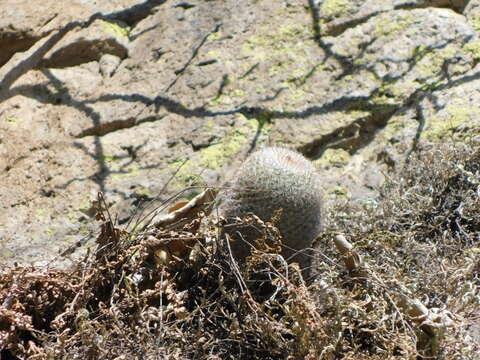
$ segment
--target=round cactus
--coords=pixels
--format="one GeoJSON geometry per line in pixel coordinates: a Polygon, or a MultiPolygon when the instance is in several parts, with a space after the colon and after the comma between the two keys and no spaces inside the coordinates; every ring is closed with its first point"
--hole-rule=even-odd
{"type": "MultiPolygon", "coordinates": [[[[287,148],[269,147],[251,154],[237,172],[222,197],[222,202],[219,208],[219,214],[227,218],[238,217],[254,214],[264,221],[269,221],[274,215],[276,211],[281,209],[281,217],[277,225],[282,235],[284,247],[282,253],[288,262],[297,261],[304,268],[308,263],[308,249],[321,229],[321,215],[322,193],[318,175],[312,163],[300,154],[287,148]]],[[[250,245],[245,242],[252,243],[260,234],[253,229],[234,227],[226,227],[225,231],[234,239],[231,244],[232,252],[238,260],[243,261],[250,251],[250,245]],[[238,233],[243,236],[239,239],[238,233]]]]}

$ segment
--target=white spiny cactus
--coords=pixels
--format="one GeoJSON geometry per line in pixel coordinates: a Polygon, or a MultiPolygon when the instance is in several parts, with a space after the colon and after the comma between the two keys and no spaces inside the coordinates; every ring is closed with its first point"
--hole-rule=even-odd
{"type": "MultiPolygon", "coordinates": [[[[322,194],[319,177],[313,164],[299,153],[285,148],[269,147],[251,154],[236,173],[222,197],[222,202],[219,208],[219,214],[227,218],[240,217],[255,213],[262,221],[269,221],[277,209],[282,209],[282,215],[277,225],[283,237],[284,247],[282,253],[289,262],[298,261],[304,268],[308,263],[308,249],[321,229],[322,194]]],[[[238,260],[242,261],[249,252],[250,246],[236,236],[240,232],[244,240],[252,243],[260,234],[251,229],[230,227],[227,231],[235,240],[231,243],[233,253],[238,260]]]]}

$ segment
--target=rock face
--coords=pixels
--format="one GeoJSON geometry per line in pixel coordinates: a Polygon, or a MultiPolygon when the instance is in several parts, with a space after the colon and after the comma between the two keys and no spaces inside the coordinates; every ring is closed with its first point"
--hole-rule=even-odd
{"type": "MultiPolygon", "coordinates": [[[[390,168],[398,166],[423,142],[479,135],[480,113],[475,105],[480,101],[480,27],[478,2],[455,0],[367,0],[285,1],[249,0],[201,1],[73,0],[61,1],[45,0],[32,7],[31,1],[1,0],[0,6],[0,262],[46,262],[78,240],[88,246],[93,235],[91,202],[101,190],[121,224],[127,222],[133,210],[142,200],[164,200],[187,185],[218,185],[255,148],[268,145],[285,145],[301,152],[321,171],[327,201],[340,197],[366,203],[375,202],[375,189],[390,168]]],[[[69,263],[62,256],[54,264],[69,263]]]]}
{"type": "MultiPolygon", "coordinates": [[[[298,153],[284,148],[268,147],[252,154],[235,174],[232,181],[223,195],[223,202],[219,208],[219,214],[227,218],[230,223],[234,223],[233,218],[254,214],[264,221],[270,221],[278,209],[282,212],[277,224],[284,241],[282,253],[287,261],[297,261],[304,267],[308,266],[309,254],[307,249],[311,247],[313,239],[320,233],[322,210],[322,192],[319,175],[311,162],[298,153]]],[[[225,225],[227,232],[233,240],[231,246],[232,252],[236,258],[242,261],[249,254],[252,244],[261,234],[252,226],[245,226],[241,228],[231,225],[225,225]]]]}

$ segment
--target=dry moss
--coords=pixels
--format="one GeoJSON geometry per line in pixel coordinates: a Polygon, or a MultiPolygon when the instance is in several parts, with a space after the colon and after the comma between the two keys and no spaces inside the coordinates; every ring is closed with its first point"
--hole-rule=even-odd
{"type": "Polygon", "coordinates": [[[393,175],[381,190],[377,208],[363,207],[341,199],[331,208],[326,231],[319,239],[311,276],[305,281],[295,265],[288,265],[280,255],[281,236],[275,226],[252,217],[242,220],[260,229],[263,235],[244,268],[239,268],[231,257],[227,243],[221,239],[214,242],[223,219],[206,219],[201,211],[197,216],[163,228],[149,227],[143,231],[115,228],[107,213],[99,212],[100,233],[97,239],[98,249],[70,270],[19,267],[3,270],[0,276],[0,339],[2,359],[372,359],[476,359],[479,353],[478,310],[480,303],[480,259],[479,238],[480,154],[477,143],[424,147],[400,172],[393,175]],[[353,242],[355,251],[363,256],[364,264],[358,272],[348,271],[332,244],[333,237],[340,232],[353,242]],[[415,299],[425,305],[430,317],[414,317],[411,309],[416,303],[404,299],[415,299]]]}

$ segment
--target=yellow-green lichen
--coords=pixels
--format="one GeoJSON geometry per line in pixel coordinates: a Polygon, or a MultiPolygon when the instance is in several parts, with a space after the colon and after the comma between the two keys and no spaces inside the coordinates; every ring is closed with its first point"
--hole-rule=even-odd
{"type": "Polygon", "coordinates": [[[382,36],[388,36],[393,35],[397,36],[398,33],[403,31],[409,27],[415,21],[415,17],[411,14],[407,14],[404,16],[393,17],[387,13],[380,22],[376,25],[375,30],[375,37],[382,36]]]}
{"type": "Polygon", "coordinates": [[[443,49],[437,50],[430,49],[428,48],[421,50],[421,57],[417,52],[417,57],[418,61],[416,63],[415,68],[422,77],[427,77],[439,73],[444,65],[445,61],[453,57],[457,54],[458,49],[454,45],[448,46],[443,49]]]}
{"type": "Polygon", "coordinates": [[[300,24],[286,24],[273,32],[267,27],[258,32],[263,35],[256,35],[251,37],[243,44],[242,51],[242,55],[250,56],[259,61],[278,57],[279,55],[288,54],[292,55],[295,59],[299,55],[297,50],[306,45],[300,40],[310,38],[309,30],[308,26],[300,24]]]}
{"type": "MultiPolygon", "coordinates": [[[[90,230],[87,223],[84,223],[79,226],[78,230],[77,230],[79,235],[85,235],[90,234],[90,230]]],[[[88,248],[88,245],[87,246],[88,248]]]]}
{"type": "MultiPolygon", "coordinates": [[[[348,111],[336,111],[324,116],[324,120],[322,122],[322,133],[327,134],[332,132],[338,130],[339,127],[345,127],[350,125],[360,119],[370,116],[371,112],[367,110],[363,111],[359,110],[352,110],[348,111]]],[[[355,107],[356,105],[351,104],[355,107]]]]}
{"type": "Polygon", "coordinates": [[[256,35],[249,38],[243,46],[243,54],[255,55],[255,52],[259,49],[268,48],[278,53],[282,53],[289,48],[289,44],[294,45],[302,38],[309,36],[308,31],[309,31],[308,26],[301,24],[293,23],[289,23],[275,29],[273,33],[269,27],[265,27],[258,32],[260,35],[256,35]]]}
{"type": "Polygon", "coordinates": [[[431,52],[432,52],[431,48],[428,47],[422,44],[417,46],[413,49],[411,57],[413,62],[415,63],[419,61],[426,55],[431,52]]]}
{"type": "Polygon", "coordinates": [[[349,190],[347,188],[340,186],[336,186],[333,188],[327,189],[326,194],[327,197],[344,198],[351,198],[351,194],[349,190]]]}
{"type": "Polygon", "coordinates": [[[472,56],[474,60],[480,60],[480,41],[475,41],[477,42],[472,42],[468,43],[463,46],[463,50],[472,56]]]}
{"type": "MultiPolygon", "coordinates": [[[[242,115],[238,115],[239,125],[234,128],[217,142],[210,145],[197,152],[189,159],[183,158],[176,159],[168,164],[169,173],[175,174],[170,184],[170,188],[182,188],[187,186],[206,185],[200,176],[202,169],[207,169],[219,170],[237,153],[241,150],[257,131],[259,132],[257,144],[264,142],[264,136],[270,129],[272,125],[268,123],[270,117],[269,113],[266,111],[256,118],[247,118],[242,115]]],[[[218,128],[218,124],[211,120],[204,124],[205,131],[210,129],[213,131],[218,128]]]]}
{"type": "Polygon", "coordinates": [[[351,156],[348,152],[343,149],[327,149],[319,160],[315,161],[315,165],[321,167],[327,167],[331,166],[338,167],[342,167],[346,165],[351,160],[351,156]]]}
{"type": "Polygon", "coordinates": [[[233,98],[237,98],[244,97],[246,94],[244,90],[240,89],[233,89],[229,92],[229,96],[233,98]]]}
{"type": "Polygon", "coordinates": [[[266,92],[266,88],[261,86],[259,86],[255,88],[255,93],[261,95],[261,94],[265,94],[266,92]]]}
{"type": "Polygon", "coordinates": [[[139,195],[149,197],[153,196],[152,195],[151,191],[148,188],[141,186],[137,188],[136,187],[135,192],[139,195]]]}
{"type": "Polygon", "coordinates": [[[42,208],[39,208],[35,210],[35,214],[40,217],[44,216],[46,213],[46,209],[42,208]]]}
{"type": "Polygon", "coordinates": [[[260,63],[268,70],[257,76],[266,77],[269,81],[276,80],[281,82],[282,86],[293,91],[283,93],[290,98],[285,100],[285,104],[296,105],[295,101],[304,98],[306,87],[305,83],[309,76],[317,71],[322,69],[322,65],[314,61],[310,53],[313,46],[315,46],[314,40],[311,35],[310,29],[308,24],[288,23],[277,28],[271,26],[260,28],[257,34],[262,34],[252,36],[242,45],[242,55],[247,56],[248,60],[244,64],[245,71],[249,71],[255,65],[260,63]],[[294,104],[289,103],[288,99],[293,100],[294,104]]]}
{"type": "Polygon", "coordinates": [[[106,21],[101,19],[101,23],[105,31],[109,33],[118,38],[127,39],[128,39],[131,31],[130,27],[126,26],[123,26],[115,22],[106,21]]]}
{"type": "Polygon", "coordinates": [[[380,111],[388,111],[393,109],[398,106],[393,98],[390,97],[386,94],[381,92],[367,100],[358,100],[351,103],[350,107],[362,112],[367,116],[366,112],[367,113],[377,113],[380,111]]]}
{"type": "Polygon", "coordinates": [[[344,85],[348,85],[351,81],[355,80],[354,79],[353,75],[350,74],[346,75],[335,81],[339,84],[344,85]]]}
{"type": "Polygon", "coordinates": [[[78,210],[88,215],[92,212],[93,207],[92,200],[90,197],[85,197],[80,201],[80,205],[78,206],[78,210]]]}
{"type": "Polygon", "coordinates": [[[215,58],[215,59],[219,58],[221,54],[220,51],[216,50],[211,50],[207,52],[207,56],[210,58],[215,58]]]}
{"type": "Polygon", "coordinates": [[[236,129],[223,138],[221,142],[210,146],[201,151],[200,156],[200,164],[205,167],[217,170],[221,168],[225,163],[243,147],[246,143],[250,134],[245,129],[236,129]]]}
{"type": "Polygon", "coordinates": [[[112,182],[119,182],[127,178],[138,177],[140,174],[140,170],[138,165],[134,164],[125,169],[121,169],[119,166],[118,173],[113,174],[111,177],[112,182]]]}
{"type": "Polygon", "coordinates": [[[204,185],[202,180],[199,175],[201,168],[208,168],[216,170],[220,169],[224,164],[244,146],[248,138],[247,133],[241,130],[236,129],[226,136],[219,142],[211,145],[199,151],[198,167],[189,159],[178,159],[170,163],[168,167],[172,173],[175,173],[171,186],[175,188],[182,187],[200,185],[204,185]]]}
{"type": "Polygon", "coordinates": [[[320,8],[320,12],[323,16],[331,18],[335,17],[339,17],[345,15],[352,7],[352,1],[348,0],[324,0],[320,8]]]}
{"type": "Polygon", "coordinates": [[[11,251],[5,248],[1,248],[0,254],[1,252],[0,259],[8,259],[13,257],[14,253],[11,251]]]}
{"type": "Polygon", "coordinates": [[[403,112],[402,114],[398,114],[390,120],[387,123],[382,133],[383,133],[383,137],[387,143],[388,140],[389,141],[397,134],[406,127],[407,122],[405,118],[405,114],[403,112]]]}
{"type": "Polygon", "coordinates": [[[276,74],[284,73],[287,68],[288,68],[289,64],[280,61],[269,67],[268,71],[268,75],[271,76],[278,75],[276,74]]]}
{"type": "Polygon", "coordinates": [[[105,153],[100,156],[100,161],[105,163],[108,164],[114,163],[117,159],[115,155],[113,154],[112,154],[105,153]]]}
{"type": "Polygon", "coordinates": [[[290,88],[290,95],[291,93],[290,99],[295,100],[301,99],[305,98],[306,94],[306,91],[302,88],[300,87],[290,88]]]}
{"type": "Polygon", "coordinates": [[[224,93],[212,99],[209,104],[212,106],[227,105],[231,105],[235,103],[235,99],[241,98],[245,96],[246,95],[245,91],[241,89],[235,88],[236,89],[231,89],[224,93]]]}
{"type": "Polygon", "coordinates": [[[14,116],[7,116],[4,121],[11,125],[17,125],[21,123],[22,121],[22,120],[14,116]]]}
{"type": "Polygon", "coordinates": [[[452,135],[458,127],[464,124],[467,124],[472,121],[472,115],[478,118],[480,111],[474,108],[450,105],[446,109],[448,115],[445,117],[441,117],[437,115],[429,117],[427,120],[427,125],[428,127],[424,133],[425,137],[431,140],[436,140],[444,138],[445,136],[452,135]]]}
{"type": "Polygon", "coordinates": [[[418,88],[419,84],[415,80],[407,79],[399,79],[392,82],[385,82],[380,86],[379,92],[387,96],[392,100],[390,103],[399,103],[399,101],[403,101],[407,99],[411,94],[414,91],[418,88]]]}
{"type": "MultiPolygon", "coordinates": [[[[257,121],[258,125],[263,128],[265,126],[271,123],[274,113],[273,112],[268,110],[265,110],[260,113],[261,114],[256,115],[256,117],[250,119],[257,121]]],[[[249,125],[253,128],[255,126],[249,125]]],[[[269,126],[269,130],[271,127],[272,126],[269,126]]]]}
{"type": "Polygon", "coordinates": [[[139,166],[135,164],[127,168],[127,172],[129,177],[135,177],[140,175],[140,170],[139,166]]]}
{"type": "Polygon", "coordinates": [[[212,119],[208,119],[205,123],[203,127],[204,128],[208,131],[210,132],[211,130],[212,134],[216,131],[218,127],[218,124],[214,121],[212,119]]]}
{"type": "Polygon", "coordinates": [[[480,14],[475,14],[470,18],[470,22],[475,31],[480,32],[480,14]]]}
{"type": "Polygon", "coordinates": [[[121,169],[120,159],[117,155],[108,153],[105,153],[100,156],[100,162],[104,164],[104,165],[108,167],[109,171],[114,172],[120,171],[121,169]]]}
{"type": "Polygon", "coordinates": [[[223,35],[221,31],[215,31],[217,32],[212,32],[207,38],[208,41],[215,41],[219,40],[222,36],[223,35]]]}
{"type": "Polygon", "coordinates": [[[170,188],[182,188],[188,186],[203,185],[202,181],[194,167],[190,159],[182,158],[178,158],[168,164],[168,169],[172,174],[173,178],[170,184],[170,188]]]}
{"type": "Polygon", "coordinates": [[[345,117],[351,120],[348,121],[352,122],[359,119],[364,118],[371,115],[371,112],[369,111],[352,110],[352,111],[343,112],[342,115],[343,113],[342,117],[345,117]]]}
{"type": "Polygon", "coordinates": [[[279,28],[278,34],[280,38],[290,41],[293,41],[298,40],[299,37],[303,35],[306,29],[306,26],[301,24],[296,24],[290,23],[292,24],[287,24],[279,28]]]}
{"type": "Polygon", "coordinates": [[[54,236],[57,232],[58,231],[54,228],[52,227],[48,227],[50,228],[47,228],[44,232],[45,235],[49,237],[50,237],[54,236]]]}

